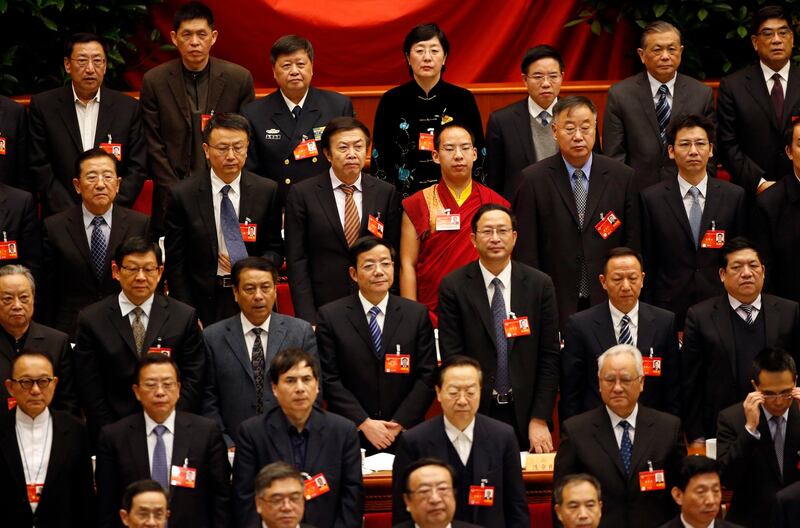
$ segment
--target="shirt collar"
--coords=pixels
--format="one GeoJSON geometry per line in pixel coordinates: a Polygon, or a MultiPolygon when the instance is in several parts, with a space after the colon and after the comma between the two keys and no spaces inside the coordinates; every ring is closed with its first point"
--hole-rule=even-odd
{"type": "Polygon", "coordinates": [[[552,119],[553,113],[553,109],[559,98],[555,98],[553,102],[547,109],[543,108],[534,101],[532,97],[528,96],[528,107],[529,113],[533,118],[538,118],[542,111],[547,112],[552,119]]]}
{"type": "Polygon", "coordinates": [[[488,289],[492,281],[495,277],[500,279],[503,285],[506,289],[510,288],[511,274],[511,260],[509,259],[508,263],[500,273],[496,276],[487,269],[479,259],[478,263],[484,282],[485,288],[488,289]]]}
{"type": "Polygon", "coordinates": [[[118,298],[122,316],[126,317],[138,306],[142,309],[145,315],[149,318],[154,298],[154,294],[152,294],[140,305],[135,304],[129,300],[123,291],[121,291],[118,298]]]}
{"type": "Polygon", "coordinates": [[[590,176],[593,159],[593,155],[590,153],[589,159],[587,161],[582,167],[576,167],[572,166],[562,155],[562,158],[566,166],[568,174],[571,179],[575,170],[579,168],[583,171],[588,181],[590,176]]]}
{"type": "MultiPolygon", "coordinates": [[[[693,526],[687,521],[686,520],[682,513],[681,512],[680,517],[680,518],[683,528],[693,528],[693,526]]],[[[715,526],[715,521],[716,520],[712,519],[711,523],[706,526],[706,528],[714,528],[715,526]]]]}
{"type": "Polygon", "coordinates": [[[777,72],[769,67],[761,61],[759,63],[762,73],[764,77],[765,81],[769,81],[775,73],[779,74],[783,80],[788,82],[788,77],[790,69],[790,65],[791,61],[787,61],[783,68],[777,71],[777,72]]]}
{"type": "MultiPolygon", "coordinates": [[[[762,405],[761,407],[768,421],[775,415],[773,415],[762,405]]],[[[781,415],[784,419],[784,420],[788,422],[788,418],[789,408],[787,408],[787,410],[781,415]]]]}
{"type": "Polygon", "coordinates": [[[164,425],[169,433],[174,434],[175,430],[174,426],[175,422],[176,411],[174,409],[167,418],[166,418],[162,424],[160,424],[154,420],[144,411],[145,427],[146,435],[153,433],[153,429],[158,425],[164,425]]]}
{"type": "Polygon", "coordinates": [[[21,408],[17,407],[16,409],[17,411],[15,416],[16,422],[28,426],[33,426],[41,424],[42,422],[46,422],[50,419],[50,415],[49,408],[46,407],[38,416],[34,418],[25,413],[21,408]]]}
{"type": "Polygon", "coordinates": [[[374,306],[376,306],[380,309],[381,313],[385,315],[386,313],[389,297],[389,293],[387,292],[383,299],[376,305],[374,305],[364,297],[360,290],[358,296],[365,314],[368,314],[369,310],[374,306]]]}
{"type": "Polygon", "coordinates": [[[289,99],[281,90],[279,90],[282,97],[284,101],[290,112],[294,109],[295,106],[299,106],[302,110],[305,102],[308,95],[308,88],[302,99],[296,104],[289,99]]]}
{"type": "Polygon", "coordinates": [[[240,195],[241,171],[237,176],[230,184],[226,183],[216,175],[212,167],[210,170],[210,180],[212,189],[212,193],[215,197],[219,193],[221,193],[222,189],[225,185],[230,185],[231,191],[238,195],[240,195]]]}
{"type": "Polygon", "coordinates": [[[463,431],[460,430],[454,425],[443,415],[444,424],[445,432],[452,443],[458,435],[463,434],[471,443],[474,438],[475,416],[472,420],[463,431]]]}
{"type": "MultiPolygon", "coordinates": [[[[74,84],[71,83],[71,85],[73,96],[73,102],[86,106],[79,98],[75,90],[74,84]]],[[[91,102],[100,103],[100,96],[101,90],[99,87],[94,97],[89,101],[91,102]]]]}
{"type": "MultiPolygon", "coordinates": [[[[729,303],[731,307],[734,311],[738,310],[738,309],[743,303],[735,298],[731,295],[727,293],[729,303]]],[[[758,311],[762,310],[761,309],[761,294],[759,294],[755,300],[749,305],[753,307],[758,311]]]]}
{"type": "MultiPolygon", "coordinates": [[[[335,189],[339,188],[341,185],[345,185],[334,173],[333,168],[329,168],[329,172],[332,188],[335,189]]],[[[357,179],[352,185],[360,192],[362,190],[362,177],[360,173],[357,179]]]]}
{"type": "Polygon", "coordinates": [[[674,86],[676,81],[677,73],[668,81],[663,83],[654,78],[648,71],[647,73],[648,80],[651,90],[652,97],[655,98],[661,85],[664,84],[666,85],[669,91],[669,95],[674,96],[674,86]]]}
{"type": "Polygon", "coordinates": [[[269,334],[269,325],[271,318],[271,313],[267,318],[261,325],[255,325],[249,321],[245,315],[240,311],[240,316],[243,332],[245,336],[255,328],[261,328],[265,333],[269,334]]]}
{"type": "Polygon", "coordinates": [[[112,219],[113,203],[109,209],[102,215],[96,215],[92,213],[86,208],[85,204],[81,205],[82,210],[84,225],[86,230],[88,230],[95,216],[102,216],[106,223],[110,228],[112,223],[112,219]]]}
{"type": "Polygon", "coordinates": [[[606,407],[607,412],[611,420],[612,429],[616,428],[619,424],[623,420],[627,421],[630,425],[632,429],[636,430],[636,423],[638,412],[638,403],[637,403],[629,416],[625,418],[619,416],[615,413],[607,406],[606,407]]]}
{"type": "MultiPolygon", "coordinates": [[[[625,313],[624,313],[618,309],[609,301],[609,308],[614,328],[618,329],[621,321],[625,313]]],[[[638,316],[639,302],[637,301],[635,305],[627,314],[631,321],[629,324],[634,327],[638,327],[638,316]]]]}
{"type": "MultiPolygon", "coordinates": [[[[685,197],[692,185],[679,174],[677,178],[678,183],[681,197],[685,197]]],[[[693,185],[700,191],[700,196],[706,197],[708,178],[707,173],[697,185],[693,185]]]]}

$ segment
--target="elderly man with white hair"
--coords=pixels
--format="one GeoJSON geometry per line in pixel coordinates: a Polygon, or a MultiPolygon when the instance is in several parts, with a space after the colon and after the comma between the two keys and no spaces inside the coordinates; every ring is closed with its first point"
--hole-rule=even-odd
{"type": "Polygon", "coordinates": [[[638,349],[630,345],[617,345],[605,351],[598,359],[598,380],[600,394],[604,405],[566,420],[561,431],[561,441],[555,461],[554,481],[558,482],[565,475],[576,473],[587,473],[599,479],[603,490],[602,527],[637,528],[658,527],[678,513],[669,493],[671,481],[676,475],[686,451],[680,432],[680,420],[674,416],[637,404],[644,385],[642,357],[638,349]]]}

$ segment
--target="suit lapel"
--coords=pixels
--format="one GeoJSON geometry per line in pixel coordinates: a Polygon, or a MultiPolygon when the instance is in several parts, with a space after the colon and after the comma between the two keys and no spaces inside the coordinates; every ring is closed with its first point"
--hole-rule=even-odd
{"type": "MultiPolygon", "coordinates": [[[[0,227],[4,233],[9,231],[9,211],[7,203],[7,199],[4,194],[0,194],[0,227]]],[[[7,237],[9,238],[13,235],[11,233],[7,233],[7,237]]],[[[2,119],[1,115],[0,119],[2,119]]]]}
{"type": "MultiPolygon", "coordinates": [[[[227,320],[226,326],[225,339],[233,356],[237,359],[253,384],[255,384],[252,366],[244,337],[240,316],[237,315],[227,320]]],[[[268,351],[272,346],[272,337],[268,338],[268,351]]],[[[273,321],[270,321],[270,334],[272,331],[273,321]]]]}
{"type": "Polygon", "coordinates": [[[349,247],[346,241],[342,224],[340,220],[333,192],[329,178],[325,177],[320,177],[317,184],[317,196],[320,206],[333,230],[339,239],[344,248],[349,247]]]}
{"type": "Polygon", "coordinates": [[[779,341],[780,331],[780,315],[778,305],[773,299],[762,297],[762,307],[764,307],[763,314],[765,326],[767,343],[774,343],[779,341]]]}
{"type": "MultiPolygon", "coordinates": [[[[780,468],[779,468],[774,446],[774,442],[772,434],[770,430],[768,419],[762,409],[760,412],[760,418],[758,428],[760,435],[759,443],[766,457],[767,464],[770,468],[778,482],[782,481],[780,468]]],[[[789,425],[787,420],[787,435],[788,437],[789,425]]],[[[785,448],[790,444],[785,441],[784,446],[785,448]]]]}
{"type": "Polygon", "coordinates": [[[167,310],[167,299],[158,294],[155,294],[152,305],[145,334],[144,345],[145,350],[160,338],[163,337],[160,332],[170,317],[170,314],[167,310]]]}
{"type": "Polygon", "coordinates": [[[108,307],[107,305],[109,319],[114,327],[128,346],[130,352],[137,362],[140,356],[140,351],[137,351],[130,323],[128,316],[122,316],[116,296],[108,298],[108,307]]]}
{"type": "Polygon", "coordinates": [[[593,330],[594,336],[599,346],[600,350],[604,351],[617,344],[617,341],[610,310],[607,306],[602,312],[598,312],[597,316],[593,319],[594,323],[593,330]]]}
{"type": "MultiPolygon", "coordinates": [[[[324,451],[326,430],[325,423],[319,416],[320,412],[316,408],[312,410],[311,418],[313,421],[310,428],[308,441],[306,451],[306,468],[310,468],[317,467],[317,461],[321,453],[324,451]]],[[[285,460],[292,460],[290,452],[290,458],[285,460]]]]}
{"type": "Polygon", "coordinates": [[[75,103],[73,98],[72,85],[68,84],[67,86],[63,87],[60,96],[60,103],[58,106],[58,113],[78,152],[83,152],[83,145],[75,108],[75,103]]]}
{"type": "MultiPolygon", "coordinates": [[[[87,238],[86,231],[83,221],[82,206],[75,206],[66,219],[66,224],[65,228],[73,240],[75,246],[84,258],[86,264],[90,269],[94,270],[94,266],[91,261],[89,243],[87,238]]],[[[114,220],[112,214],[112,224],[114,220]]]]}
{"type": "Polygon", "coordinates": [[[67,453],[67,446],[71,445],[68,432],[62,428],[62,421],[53,415],[51,410],[52,426],[52,439],[50,455],[48,463],[47,471],[44,482],[44,489],[42,493],[41,502],[49,501],[52,497],[47,491],[57,489],[52,487],[62,469],[65,462],[68,456],[73,456],[74,453],[67,453]]]}
{"type": "Polygon", "coordinates": [[[514,118],[513,123],[517,131],[516,135],[519,141],[521,152],[523,153],[525,161],[525,166],[532,164],[536,161],[536,156],[531,129],[530,114],[528,110],[528,99],[526,98],[517,105],[514,110],[514,118]]]}
{"type": "MultiPolygon", "coordinates": [[[[293,454],[285,422],[282,418],[282,413],[281,409],[276,407],[271,413],[266,415],[265,422],[265,426],[267,430],[267,435],[279,456],[278,460],[293,461],[293,454]]],[[[310,438],[307,448],[307,462],[309,461],[308,456],[311,452],[310,438]]],[[[311,415],[311,420],[317,411],[313,409],[311,415]]],[[[321,442],[315,442],[318,448],[322,446],[321,442]]],[[[308,463],[305,466],[310,467],[308,463]]]]}
{"type": "Polygon", "coordinates": [[[242,171],[240,179],[240,201],[239,214],[238,218],[240,223],[253,223],[255,218],[257,218],[255,211],[256,200],[263,197],[257,196],[252,187],[252,180],[248,172],[242,171]]]}
{"type": "MultiPolygon", "coordinates": [[[[604,193],[609,180],[606,167],[599,156],[593,156],[593,161],[589,183],[585,215],[584,226],[587,228],[593,227],[596,223],[592,218],[597,218],[598,220],[601,213],[605,215],[611,211],[601,211],[598,213],[599,202],[604,193]]],[[[620,211],[616,211],[617,215],[621,214],[620,211]]],[[[622,221],[629,221],[627,218],[622,221]]]]}
{"type": "Polygon", "coordinates": [[[707,178],[707,186],[705,204],[701,218],[701,222],[700,237],[702,238],[706,230],[711,228],[712,221],[716,222],[716,217],[720,207],[719,195],[721,184],[716,178],[707,178]]]}
{"type": "Polygon", "coordinates": [[[787,91],[784,104],[783,126],[784,126],[790,123],[795,116],[790,115],[791,111],[795,106],[800,98],[800,72],[797,67],[791,64],[787,84],[787,91]]]}
{"type": "Polygon", "coordinates": [[[728,357],[731,370],[732,379],[736,379],[737,366],[736,362],[735,345],[733,338],[733,326],[730,317],[726,295],[719,298],[714,304],[711,315],[711,318],[715,326],[723,348],[728,357]]]}
{"type": "Polygon", "coordinates": [[[798,459],[800,459],[800,451],[797,450],[800,448],[800,411],[798,408],[798,404],[793,402],[789,409],[788,418],[786,424],[786,432],[784,450],[784,482],[788,483],[797,481],[798,470],[800,470],[798,466],[798,459]]]}
{"type": "Polygon", "coordinates": [[[371,179],[367,179],[362,172],[361,180],[362,190],[362,212],[360,233],[366,232],[369,224],[369,217],[375,210],[375,181],[371,179]]]}
{"type": "MultiPolygon", "coordinates": [[[[595,410],[593,420],[595,440],[600,447],[607,455],[614,465],[623,481],[627,483],[628,477],[623,468],[619,447],[617,444],[615,434],[611,426],[611,422],[604,405],[595,410]]],[[[635,440],[639,441],[635,434],[635,440]]]]}
{"type": "MultiPolygon", "coordinates": [[[[641,72],[637,79],[637,85],[636,96],[639,102],[642,113],[650,126],[655,137],[661,142],[660,128],[656,116],[654,99],[647,74],[647,72],[641,72]]],[[[673,107],[671,110],[671,116],[675,115],[675,94],[673,94],[673,107]]],[[[677,79],[676,81],[675,92],[678,92],[677,87],[677,79]]]]}
{"type": "Polygon", "coordinates": [[[288,148],[287,153],[292,151],[295,145],[294,139],[294,132],[296,124],[295,120],[288,108],[279,89],[274,94],[274,105],[272,105],[272,110],[271,119],[287,138],[288,144],[288,148]]]}
{"type": "MultiPolygon", "coordinates": [[[[151,469],[149,463],[149,456],[147,444],[147,432],[145,427],[144,412],[137,415],[135,420],[132,420],[129,425],[129,431],[128,440],[132,461],[135,466],[138,479],[151,479],[151,469]]],[[[174,442],[173,444],[173,454],[174,452],[174,442]]]]}
{"type": "Polygon", "coordinates": [[[285,324],[285,319],[273,313],[270,317],[267,350],[266,364],[268,367],[271,363],[271,361],[277,354],[277,353],[284,349],[283,342],[285,341],[287,334],[287,330],[285,324]]]}
{"type": "Polygon", "coordinates": [[[182,466],[185,464],[190,467],[195,467],[191,464],[196,464],[198,460],[189,460],[189,444],[193,434],[192,423],[188,416],[180,412],[176,412],[175,423],[175,431],[173,431],[173,444],[171,465],[182,466]]]}
{"type": "MultiPolygon", "coordinates": [[[[510,309],[517,317],[528,316],[532,322],[536,316],[532,313],[528,313],[531,309],[533,296],[529,288],[528,279],[526,275],[520,272],[520,268],[512,263],[511,268],[511,290],[510,309]]],[[[513,353],[518,340],[512,337],[508,352],[513,353]]]]}
{"type": "Polygon", "coordinates": [[[478,261],[472,261],[466,270],[467,282],[466,288],[468,297],[485,328],[490,339],[494,343],[495,332],[493,318],[490,307],[482,274],[479,267],[478,261]]]}
{"type": "Polygon", "coordinates": [[[181,60],[176,60],[173,67],[169,70],[167,82],[173,95],[176,105],[186,125],[191,129],[190,117],[191,113],[188,105],[185,87],[181,67],[181,60]]]}
{"type": "Polygon", "coordinates": [[[107,247],[109,248],[106,253],[104,269],[104,277],[111,274],[110,263],[113,257],[112,254],[113,249],[119,246],[127,237],[128,230],[130,225],[128,222],[129,216],[128,211],[118,206],[112,207],[112,223],[111,230],[107,247]]]}
{"type": "MultiPolygon", "coordinates": [[[[639,405],[634,436],[633,447],[631,458],[631,469],[641,466],[645,456],[650,452],[650,445],[652,444],[655,432],[651,429],[655,423],[651,414],[643,406],[639,405]]],[[[631,478],[636,478],[632,472],[631,478]]],[[[662,468],[653,468],[656,469],[664,469],[662,468]]]]}
{"type": "Polygon", "coordinates": [[[206,113],[214,111],[225,88],[226,84],[226,79],[218,65],[217,61],[212,56],[210,59],[209,91],[208,95],[206,113]]]}
{"type": "Polygon", "coordinates": [[[214,209],[212,191],[210,181],[210,173],[204,174],[202,180],[197,188],[198,193],[197,200],[198,211],[203,223],[205,230],[205,238],[209,241],[212,252],[215,258],[219,251],[216,233],[216,225],[214,215],[214,209]]]}
{"type": "MultiPolygon", "coordinates": [[[[654,329],[655,325],[653,315],[649,307],[640,302],[639,307],[637,337],[637,347],[646,356],[654,345],[654,329]]],[[[657,351],[653,351],[653,355],[657,355],[657,351]]]]}
{"type": "MultiPolygon", "coordinates": [[[[15,412],[10,412],[3,420],[3,426],[0,430],[0,456],[4,457],[7,465],[11,472],[9,476],[15,484],[15,489],[19,490],[18,498],[27,500],[26,484],[22,462],[16,435],[15,424],[15,412]]],[[[12,500],[12,497],[6,497],[5,500],[12,500]]]]}
{"type": "Polygon", "coordinates": [[[570,177],[563,160],[559,156],[555,158],[555,165],[551,167],[551,172],[550,176],[556,189],[557,189],[568,210],[572,216],[576,226],[582,230],[582,227],[578,221],[577,210],[575,200],[575,196],[570,183],[570,177]]]}
{"type": "MultiPolygon", "coordinates": [[[[115,114],[114,101],[109,95],[108,91],[105,87],[101,87],[101,96],[98,117],[95,134],[95,145],[109,140],[109,134],[115,114]]],[[[114,139],[112,136],[112,142],[114,139]]]]}
{"type": "MultiPolygon", "coordinates": [[[[745,87],[757,104],[765,114],[769,116],[770,121],[774,129],[777,129],[778,125],[776,116],[764,78],[763,73],[759,65],[755,64],[750,67],[745,78],[745,87]]],[[[788,108],[786,105],[784,108],[788,108]]]]}
{"type": "MultiPolygon", "coordinates": [[[[497,459],[497,453],[493,451],[495,445],[490,436],[490,432],[486,429],[484,421],[480,415],[476,415],[472,448],[471,455],[473,467],[472,484],[479,484],[482,479],[487,479],[489,472],[493,469],[491,466],[491,461],[497,459]]],[[[502,482],[487,482],[487,485],[494,486],[502,485],[502,482]]]]}
{"type": "Polygon", "coordinates": [[[366,317],[364,313],[362,304],[356,294],[349,297],[346,305],[345,306],[345,315],[356,332],[368,346],[371,351],[374,347],[367,323],[366,317]]]}
{"type": "MultiPolygon", "coordinates": [[[[681,228],[688,239],[692,240],[693,236],[684,205],[679,186],[676,180],[670,180],[665,186],[664,200],[669,208],[672,212],[681,228]]],[[[696,245],[697,241],[692,244],[696,245]]]]}
{"type": "MultiPolygon", "coordinates": [[[[316,122],[320,119],[320,110],[317,104],[317,99],[315,91],[313,88],[309,88],[308,94],[303,107],[302,107],[300,116],[296,121],[293,132],[295,137],[299,137],[302,132],[311,129],[316,122]]],[[[310,138],[305,139],[314,139],[313,136],[310,138]]]]}
{"type": "MultiPolygon", "coordinates": [[[[397,300],[393,295],[389,294],[385,318],[383,327],[382,338],[384,353],[395,353],[396,349],[389,350],[390,343],[394,340],[394,336],[398,329],[403,319],[403,313],[397,300]]],[[[401,351],[401,353],[409,353],[407,352],[401,351]]]]}

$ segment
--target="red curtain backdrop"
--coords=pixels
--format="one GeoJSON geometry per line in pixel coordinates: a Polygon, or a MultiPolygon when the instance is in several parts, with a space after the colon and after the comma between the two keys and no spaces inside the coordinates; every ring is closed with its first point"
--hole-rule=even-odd
{"type": "MultiPolygon", "coordinates": [[[[204,0],[214,12],[219,36],[211,54],[246,66],[253,74],[257,89],[274,87],[269,58],[270,45],[281,35],[292,33],[311,39],[315,52],[313,83],[318,86],[359,86],[400,84],[409,78],[402,53],[402,41],[409,29],[419,23],[435,21],[444,29],[451,46],[445,78],[454,84],[519,81],[521,56],[526,48],[541,43],[553,44],[565,56],[567,81],[620,79],[634,72],[635,31],[621,24],[613,34],[593,35],[586,24],[564,29],[564,24],[576,17],[578,0],[547,1],[507,0],[502,1],[446,0],[204,0]]],[[[169,0],[152,10],[152,25],[161,31],[164,43],[169,42],[172,14],[182,1],[169,0]]],[[[157,51],[127,76],[135,91],[139,89],[142,75],[147,69],[178,54],[157,51]]]]}

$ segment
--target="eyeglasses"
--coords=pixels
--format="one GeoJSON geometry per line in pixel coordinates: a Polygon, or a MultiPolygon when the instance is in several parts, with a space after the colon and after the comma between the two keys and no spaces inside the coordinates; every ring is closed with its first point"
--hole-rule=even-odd
{"type": "Polygon", "coordinates": [[[789,400],[793,398],[792,392],[792,388],[787,391],[776,394],[765,393],[761,393],[765,400],[777,401],[784,400],[789,400]]]}
{"type": "Polygon", "coordinates": [[[585,126],[577,127],[573,125],[568,125],[564,127],[558,127],[558,130],[562,132],[568,136],[574,136],[579,130],[582,136],[587,136],[595,132],[595,128],[590,126],[585,126]]]}
{"type": "Polygon", "coordinates": [[[152,392],[158,389],[159,387],[166,391],[174,390],[177,386],[177,382],[173,380],[167,380],[159,382],[149,380],[151,381],[146,381],[139,386],[146,391],[152,392]]]}
{"type": "Polygon", "coordinates": [[[791,30],[787,27],[783,27],[776,30],[768,28],[761,30],[757,35],[765,39],[772,39],[776,33],[781,39],[787,39],[793,34],[791,30]]]}
{"type": "Polygon", "coordinates": [[[484,238],[490,238],[495,234],[499,237],[503,238],[509,235],[513,232],[513,229],[505,227],[500,228],[485,228],[477,231],[478,235],[484,238]]]}
{"type": "Polygon", "coordinates": [[[447,144],[440,147],[442,151],[448,154],[454,154],[459,149],[462,153],[471,151],[474,147],[472,143],[464,143],[466,144],[458,145],[447,144]]]}
{"type": "Polygon", "coordinates": [[[71,61],[78,65],[79,68],[84,69],[91,63],[94,68],[99,69],[103,67],[106,63],[106,59],[95,57],[97,58],[90,59],[83,57],[76,59],[71,59],[71,61]]]}
{"type": "Polygon", "coordinates": [[[407,495],[415,495],[424,500],[428,500],[433,496],[434,490],[439,497],[447,497],[451,495],[453,491],[453,486],[445,484],[440,484],[436,486],[429,486],[425,485],[421,486],[412,492],[411,490],[407,491],[407,495]]]}
{"type": "Polygon", "coordinates": [[[631,387],[635,383],[641,380],[642,376],[628,377],[629,376],[616,377],[610,377],[601,378],[601,381],[605,384],[612,387],[619,383],[622,387],[627,388],[631,387]]]}
{"type": "Polygon", "coordinates": [[[388,260],[390,261],[370,262],[366,263],[361,266],[362,270],[368,273],[372,273],[379,267],[385,271],[391,269],[394,265],[393,261],[388,260]]]}
{"type": "Polygon", "coordinates": [[[222,155],[227,154],[231,149],[236,156],[240,156],[246,153],[248,146],[247,144],[236,144],[234,145],[207,145],[212,149],[222,155]]]}
{"type": "Polygon", "coordinates": [[[272,495],[267,498],[260,497],[259,495],[258,499],[266,503],[271,507],[276,508],[281,506],[287,501],[292,505],[297,506],[303,503],[303,495],[300,493],[294,493],[287,495],[272,495]]]}
{"type": "Polygon", "coordinates": [[[680,47],[670,46],[665,48],[660,47],[656,47],[647,49],[647,53],[653,56],[657,57],[661,56],[666,51],[669,56],[676,56],[680,51],[680,47]]]}
{"type": "Polygon", "coordinates": [[[105,174],[101,175],[93,174],[87,175],[81,177],[88,183],[93,185],[97,183],[101,179],[105,184],[109,184],[117,179],[117,174],[105,174]]]}
{"type": "Polygon", "coordinates": [[[445,395],[450,399],[454,400],[460,398],[462,395],[468,399],[472,399],[479,396],[479,389],[476,387],[469,387],[467,388],[450,388],[445,391],[445,395]]]}
{"type": "Polygon", "coordinates": [[[130,514],[134,517],[141,522],[145,522],[152,518],[157,521],[161,521],[165,519],[167,514],[165,510],[148,511],[146,510],[138,510],[130,514]]]}
{"type": "Polygon", "coordinates": [[[137,275],[141,272],[148,276],[153,276],[159,271],[159,267],[138,267],[126,266],[122,265],[120,269],[131,275],[137,275]]]}
{"type": "Polygon", "coordinates": [[[709,146],[709,142],[706,140],[699,140],[693,141],[687,140],[683,140],[676,143],[674,147],[684,150],[690,150],[693,146],[698,150],[704,149],[709,146]]]}
{"type": "Polygon", "coordinates": [[[11,381],[19,384],[22,389],[26,391],[30,391],[35,383],[38,387],[38,388],[43,390],[47,388],[54,381],[55,377],[43,377],[45,378],[32,379],[28,378],[16,379],[12,379],[11,381]]]}
{"type": "Polygon", "coordinates": [[[547,74],[535,73],[524,77],[535,83],[542,83],[546,79],[551,83],[555,83],[559,82],[562,78],[561,73],[551,73],[547,74]]]}

